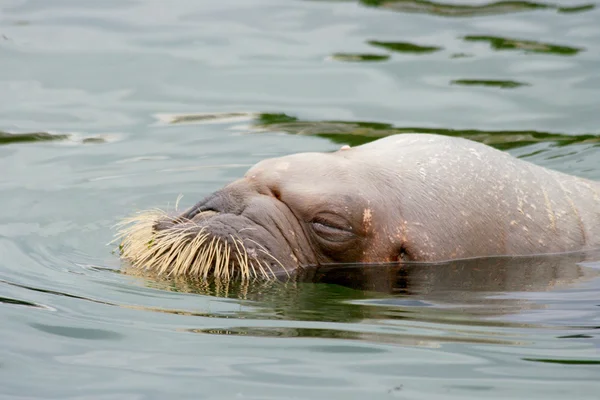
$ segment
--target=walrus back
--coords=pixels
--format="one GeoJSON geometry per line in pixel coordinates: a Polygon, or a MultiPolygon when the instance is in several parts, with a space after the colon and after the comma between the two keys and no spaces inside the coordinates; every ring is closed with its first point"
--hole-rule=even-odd
{"type": "Polygon", "coordinates": [[[548,169],[514,157],[507,153],[470,140],[436,135],[406,134],[392,136],[365,146],[363,150],[373,152],[370,163],[396,166],[393,172],[398,180],[398,198],[392,200],[390,207],[397,207],[402,216],[401,230],[413,247],[414,259],[429,261],[467,257],[497,255],[519,255],[564,252],[600,247],[600,183],[548,169]]]}

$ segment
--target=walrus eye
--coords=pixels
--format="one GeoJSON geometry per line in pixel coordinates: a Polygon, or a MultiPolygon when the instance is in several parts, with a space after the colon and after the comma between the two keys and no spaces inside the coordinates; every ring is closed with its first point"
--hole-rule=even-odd
{"type": "Polygon", "coordinates": [[[352,227],[345,223],[331,220],[330,218],[325,218],[318,216],[311,221],[312,228],[317,235],[323,239],[333,242],[344,242],[354,237],[354,233],[352,231],[352,227]]]}

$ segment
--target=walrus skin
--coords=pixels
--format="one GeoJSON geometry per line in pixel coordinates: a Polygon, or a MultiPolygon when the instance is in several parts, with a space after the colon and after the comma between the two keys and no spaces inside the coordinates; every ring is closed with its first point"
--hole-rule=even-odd
{"type": "Polygon", "coordinates": [[[175,218],[158,220],[154,225],[156,232],[183,226],[191,227],[228,243],[233,234],[239,238],[249,256],[287,274],[304,265],[320,265],[332,263],[370,263],[404,261],[436,261],[498,255],[526,255],[586,250],[600,247],[600,182],[585,179],[550,170],[516,158],[486,145],[461,138],[427,134],[400,134],[352,148],[345,146],[333,153],[302,153],[260,161],[241,178],[209,196],[175,218]]]}

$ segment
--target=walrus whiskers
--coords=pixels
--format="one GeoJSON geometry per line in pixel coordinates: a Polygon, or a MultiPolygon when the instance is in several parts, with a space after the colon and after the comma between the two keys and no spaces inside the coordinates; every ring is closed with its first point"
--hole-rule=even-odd
{"type": "Polygon", "coordinates": [[[263,262],[265,266],[266,266],[273,276],[275,276],[275,274],[271,267],[269,265],[266,261],[262,261],[262,264],[263,262]]]}
{"type": "Polygon", "coordinates": [[[231,235],[230,235],[236,248],[238,257],[238,261],[239,265],[243,266],[242,271],[242,272],[245,276],[249,275],[249,265],[247,252],[244,246],[242,241],[239,238],[235,237],[235,238],[231,235]],[[243,260],[240,260],[241,254],[243,254],[243,260]],[[243,249],[243,252],[240,251],[240,247],[243,249]]]}
{"type": "Polygon", "coordinates": [[[253,261],[249,261],[248,263],[249,269],[250,270],[251,268],[253,275],[256,275],[256,271],[253,263],[251,262],[253,261]]]}
{"type": "Polygon", "coordinates": [[[175,205],[175,211],[178,211],[178,207],[181,200],[184,197],[183,194],[179,194],[176,200],[175,205]]]}
{"type": "Polygon", "coordinates": [[[263,266],[260,260],[254,259],[253,262],[255,265],[257,269],[260,274],[260,276],[264,278],[269,279],[269,276],[263,266]]]}
{"type": "Polygon", "coordinates": [[[181,276],[186,267],[189,268],[191,275],[196,275],[200,274],[202,267],[202,263],[204,259],[199,251],[208,238],[207,234],[203,235],[199,235],[193,239],[191,245],[189,246],[190,256],[180,263],[178,272],[181,276]]]}
{"type": "Polygon", "coordinates": [[[147,261],[150,264],[165,265],[169,265],[169,261],[173,254],[175,250],[176,244],[181,243],[175,240],[182,236],[180,231],[174,236],[169,236],[164,240],[158,240],[162,235],[158,235],[149,247],[156,243],[153,257],[147,261]]]}
{"type": "MultiPolygon", "coordinates": [[[[269,264],[250,256],[242,238],[230,234],[227,240],[211,235],[206,228],[188,219],[176,218],[159,209],[152,209],[124,219],[116,224],[117,232],[112,243],[119,241],[119,247],[122,258],[128,261],[133,270],[153,272],[159,276],[200,278],[206,280],[210,278],[216,278],[226,281],[238,276],[244,281],[253,278],[272,279],[277,276],[269,264]],[[157,231],[155,227],[158,222],[174,223],[172,227],[157,231]]],[[[255,241],[246,239],[257,246],[257,250],[278,262],[264,247],[255,241]]]]}
{"type": "MultiPolygon", "coordinates": [[[[282,265],[280,261],[276,258],[262,245],[254,240],[250,239],[246,239],[249,241],[253,243],[259,247],[259,251],[260,251],[267,256],[271,258],[277,263],[278,263],[289,278],[289,273],[286,268],[282,265]]],[[[269,269],[275,278],[275,274],[270,266],[268,266],[269,269]]]]}
{"type": "MultiPolygon", "coordinates": [[[[177,258],[180,253],[181,255],[181,248],[185,246],[186,242],[183,240],[187,232],[185,230],[181,230],[174,236],[169,238],[169,240],[165,242],[163,247],[170,249],[170,251],[162,256],[161,265],[171,265],[177,258]]],[[[177,271],[177,263],[172,270],[173,271],[177,271]]]]}
{"type": "Polygon", "coordinates": [[[215,252],[214,272],[212,273],[216,276],[220,276],[219,275],[222,265],[221,266],[222,260],[221,256],[223,249],[224,251],[224,245],[219,241],[218,240],[215,246],[216,251],[215,252]]]}
{"type": "Polygon", "coordinates": [[[225,252],[229,250],[228,249],[227,243],[219,243],[216,254],[217,256],[214,273],[215,276],[220,276],[220,274],[221,270],[225,268],[226,266],[224,262],[225,260],[225,252]]]}
{"type": "Polygon", "coordinates": [[[219,241],[217,238],[213,238],[210,245],[208,247],[209,250],[206,261],[202,262],[203,270],[203,278],[206,279],[208,278],[208,274],[210,270],[209,266],[214,266],[216,257],[217,247],[219,243],[219,241]]]}
{"type": "MultiPolygon", "coordinates": [[[[248,268],[248,266],[247,264],[243,264],[243,258],[238,254],[236,254],[237,262],[238,260],[238,265],[242,266],[242,265],[248,268]]],[[[227,269],[227,272],[226,279],[229,279],[229,269],[227,269]]],[[[246,272],[247,274],[247,270],[242,270],[242,271],[243,276],[246,272]]]]}
{"type": "Polygon", "coordinates": [[[205,267],[206,263],[210,262],[210,254],[214,247],[214,243],[216,239],[213,237],[209,245],[205,247],[199,255],[196,263],[198,274],[202,276],[203,280],[207,278],[208,272],[205,267]]]}
{"type": "MultiPolygon", "coordinates": [[[[225,257],[224,264],[224,270],[228,271],[229,270],[230,266],[229,260],[230,258],[230,254],[231,250],[229,245],[226,241],[225,245],[225,249],[224,253],[225,257]]],[[[229,274],[227,271],[227,275],[229,275],[229,274]]]]}
{"type": "MultiPolygon", "coordinates": [[[[173,238],[174,244],[171,245],[172,250],[169,257],[166,261],[161,264],[165,265],[169,265],[174,264],[171,274],[174,272],[176,276],[178,271],[185,269],[185,264],[180,263],[182,259],[181,255],[183,255],[186,249],[190,251],[194,249],[194,247],[186,244],[185,237],[189,232],[190,229],[182,230],[177,236],[173,238]]],[[[201,233],[194,238],[194,240],[198,239],[198,243],[201,244],[205,236],[201,233]]]]}
{"type": "Polygon", "coordinates": [[[256,260],[254,260],[258,266],[263,276],[268,278],[268,275],[262,265],[260,261],[256,260]]]}
{"type": "Polygon", "coordinates": [[[211,243],[209,243],[204,247],[199,247],[196,256],[191,265],[190,272],[193,275],[198,276],[204,278],[204,272],[203,263],[207,260],[206,256],[210,248],[211,243]]]}
{"type": "Polygon", "coordinates": [[[184,269],[188,265],[192,265],[192,269],[194,267],[192,264],[197,254],[197,250],[206,239],[206,233],[201,235],[197,235],[190,243],[182,253],[180,257],[178,258],[178,262],[175,268],[176,273],[184,269]]]}

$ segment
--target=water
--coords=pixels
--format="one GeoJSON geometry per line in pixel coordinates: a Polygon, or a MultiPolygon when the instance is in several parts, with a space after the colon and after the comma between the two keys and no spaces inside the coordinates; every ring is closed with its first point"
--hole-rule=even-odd
{"type": "Polygon", "coordinates": [[[304,151],[328,151],[344,143],[359,144],[386,134],[411,131],[451,134],[478,139],[543,166],[600,180],[600,117],[599,110],[600,6],[597,1],[513,2],[508,3],[399,1],[157,1],[3,0],[0,4],[0,384],[1,398],[20,399],[204,398],[209,399],[313,399],[558,398],[597,399],[600,388],[600,254],[451,264],[407,269],[319,271],[305,281],[283,285],[198,287],[122,275],[111,245],[114,222],[137,209],[170,205],[182,194],[184,207],[241,175],[251,165],[264,158],[304,151]]]}

